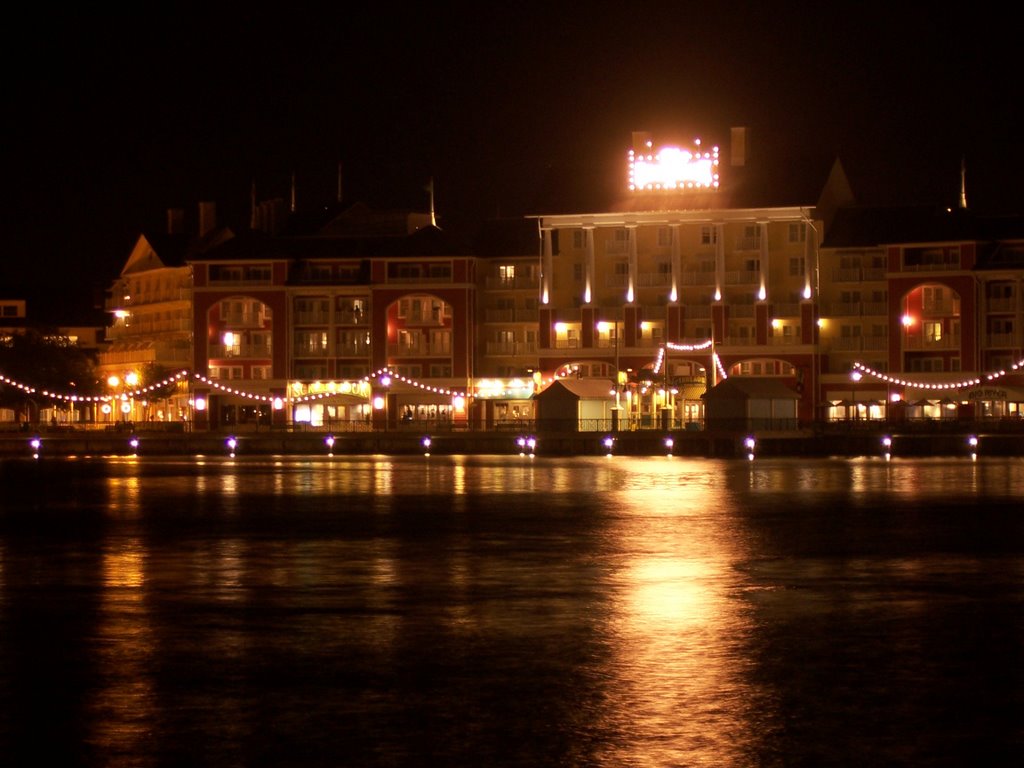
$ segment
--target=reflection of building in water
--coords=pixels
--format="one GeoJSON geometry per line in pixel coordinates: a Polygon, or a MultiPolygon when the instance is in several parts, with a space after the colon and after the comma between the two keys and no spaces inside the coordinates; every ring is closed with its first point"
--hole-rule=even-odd
{"type": "Polygon", "coordinates": [[[757,722],[763,722],[768,713],[758,713],[760,693],[751,678],[750,640],[751,620],[739,595],[737,564],[746,558],[732,515],[707,515],[708,509],[723,509],[719,495],[727,490],[724,477],[708,482],[703,468],[674,464],[671,484],[659,468],[637,462],[622,470],[609,501],[617,511],[602,534],[609,567],[607,633],[609,682],[601,727],[627,732],[629,754],[603,756],[601,764],[690,765],[742,765],[757,722]]]}

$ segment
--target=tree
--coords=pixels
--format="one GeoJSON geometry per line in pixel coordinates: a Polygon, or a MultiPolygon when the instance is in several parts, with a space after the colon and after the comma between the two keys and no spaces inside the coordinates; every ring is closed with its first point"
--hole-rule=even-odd
{"type": "MultiPolygon", "coordinates": [[[[47,398],[41,392],[48,391],[60,394],[86,396],[100,393],[100,387],[95,370],[95,360],[92,354],[72,342],[65,336],[45,333],[36,329],[27,330],[0,338],[0,373],[10,379],[36,391],[29,391],[13,385],[0,382],[0,406],[14,410],[19,421],[37,422],[39,417],[39,409],[47,398]]],[[[59,399],[52,401],[59,407],[68,408],[68,401],[59,399]]]]}

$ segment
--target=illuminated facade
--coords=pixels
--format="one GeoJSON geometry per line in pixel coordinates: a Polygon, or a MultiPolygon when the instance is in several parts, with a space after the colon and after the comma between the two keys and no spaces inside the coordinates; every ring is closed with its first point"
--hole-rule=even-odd
{"type": "Polygon", "coordinates": [[[1020,221],[989,222],[961,211],[925,216],[914,210],[873,211],[857,208],[840,164],[834,163],[821,186],[793,191],[776,172],[751,164],[747,134],[734,128],[730,147],[655,148],[648,135],[636,133],[618,198],[584,211],[553,205],[557,213],[486,223],[476,241],[460,241],[434,224],[432,214],[376,212],[358,204],[326,211],[320,220],[281,217],[271,232],[212,231],[171,263],[151,239],[140,238],[111,295],[113,346],[103,361],[112,372],[148,362],[184,364],[196,375],[186,396],[191,418],[199,428],[297,424],[339,430],[454,427],[528,429],[537,416],[535,395],[553,380],[571,378],[606,382],[611,429],[700,429],[705,422],[704,395],[729,376],[768,379],[797,393],[796,415],[785,426],[907,418],[1016,417],[1024,407],[1024,372],[1013,368],[1022,358],[1024,231],[1020,221]],[[996,388],[981,382],[985,372],[1009,369],[996,388]],[[927,385],[955,381],[961,385],[935,396],[927,385]]]}
{"type": "Polygon", "coordinates": [[[140,235],[119,275],[108,291],[105,307],[112,317],[106,332],[109,344],[99,355],[99,372],[111,395],[126,395],[119,408],[114,404],[106,405],[100,420],[186,423],[191,417],[188,388],[184,383],[154,387],[154,397],[130,394],[155,385],[170,375],[190,368],[192,360],[192,274],[186,258],[233,236],[230,230],[217,229],[212,202],[199,205],[199,229],[195,237],[184,233],[184,212],[176,208],[167,212],[167,232],[140,235]]]}
{"type": "Polygon", "coordinates": [[[822,324],[821,339],[822,401],[828,419],[935,419],[1018,418],[1024,409],[1024,372],[1013,367],[1024,358],[1022,327],[1024,320],[1024,223],[1018,218],[976,216],[963,209],[850,209],[838,211],[822,246],[822,324]],[[987,375],[1007,371],[992,384],[987,375]]]}

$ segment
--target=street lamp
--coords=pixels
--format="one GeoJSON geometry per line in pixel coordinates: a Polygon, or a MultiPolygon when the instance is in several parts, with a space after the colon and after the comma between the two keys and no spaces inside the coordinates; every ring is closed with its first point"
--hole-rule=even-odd
{"type": "Polygon", "coordinates": [[[850,373],[851,385],[851,402],[853,410],[853,419],[857,419],[857,406],[855,392],[855,385],[861,380],[862,376],[861,371],[855,370],[850,373]]]}

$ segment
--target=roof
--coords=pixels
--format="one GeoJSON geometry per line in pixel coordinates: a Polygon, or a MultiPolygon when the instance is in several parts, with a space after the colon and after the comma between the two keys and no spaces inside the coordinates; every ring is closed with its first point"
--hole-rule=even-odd
{"type": "Polygon", "coordinates": [[[990,216],[976,214],[968,209],[950,209],[932,206],[904,207],[869,207],[847,206],[838,209],[826,233],[821,247],[826,249],[882,246],[888,244],[981,241],[1024,239],[1024,216],[990,216]]]}
{"type": "Polygon", "coordinates": [[[249,231],[195,257],[194,261],[255,260],[278,260],[329,258],[372,258],[470,255],[471,250],[464,239],[428,225],[407,236],[386,235],[365,237],[297,236],[272,236],[256,231],[249,231]]]}
{"type": "Polygon", "coordinates": [[[834,188],[831,197],[847,205],[854,199],[841,164],[834,155],[776,156],[765,153],[754,157],[743,166],[732,166],[724,153],[720,168],[721,185],[716,191],[662,192],[629,192],[627,185],[627,172],[624,154],[617,167],[549,165],[536,187],[531,215],[570,215],[603,212],[638,212],[680,210],[708,210],[795,207],[816,208],[828,187],[834,188]]]}
{"type": "Polygon", "coordinates": [[[548,392],[564,390],[574,395],[580,399],[602,399],[609,398],[614,388],[613,382],[609,379],[600,379],[586,378],[580,379],[572,378],[556,379],[543,390],[533,397],[544,397],[548,392]]]}
{"type": "Polygon", "coordinates": [[[724,380],[708,391],[704,396],[705,400],[712,399],[743,399],[796,400],[800,399],[800,395],[788,386],[780,378],[768,377],[733,376],[724,380]]]}

